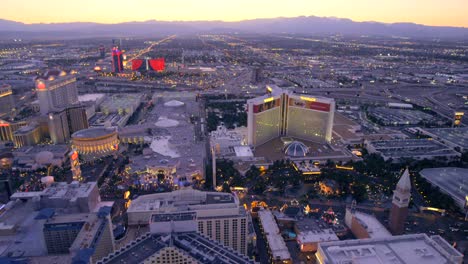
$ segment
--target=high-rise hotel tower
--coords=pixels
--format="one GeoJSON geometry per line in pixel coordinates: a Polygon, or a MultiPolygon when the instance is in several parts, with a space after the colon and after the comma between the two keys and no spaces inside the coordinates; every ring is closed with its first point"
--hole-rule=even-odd
{"type": "Polygon", "coordinates": [[[335,106],[334,100],[330,98],[295,94],[289,91],[285,91],[274,85],[267,85],[267,95],[247,100],[248,122],[248,144],[254,147],[265,143],[280,136],[288,136],[304,140],[322,143],[330,142],[332,137],[333,122],[335,106]]]}

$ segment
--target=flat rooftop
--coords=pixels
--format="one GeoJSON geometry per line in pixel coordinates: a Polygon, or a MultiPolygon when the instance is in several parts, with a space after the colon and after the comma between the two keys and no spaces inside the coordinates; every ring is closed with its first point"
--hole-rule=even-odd
{"type": "Polygon", "coordinates": [[[306,218],[295,221],[295,226],[298,233],[297,236],[298,242],[303,243],[309,243],[320,242],[340,240],[339,239],[331,228],[326,228],[322,225],[316,222],[316,218],[306,218]]]}
{"type": "Polygon", "coordinates": [[[462,147],[464,150],[468,149],[468,127],[461,127],[459,128],[432,128],[428,129],[424,128],[423,130],[428,132],[436,137],[440,139],[451,143],[462,147]]]}
{"type": "Polygon", "coordinates": [[[459,155],[459,153],[448,147],[434,140],[428,139],[397,139],[393,140],[385,140],[369,141],[367,145],[370,145],[383,155],[387,157],[403,157],[426,156],[436,156],[455,155],[459,155]]]}
{"type": "Polygon", "coordinates": [[[235,208],[239,207],[239,202],[235,196],[229,193],[211,192],[206,192],[190,189],[177,190],[177,191],[162,193],[143,195],[132,201],[132,203],[126,212],[143,212],[154,211],[165,212],[163,211],[173,212],[179,210],[187,211],[190,209],[195,210],[199,207],[205,209],[235,208]]]}
{"type": "Polygon", "coordinates": [[[67,199],[72,200],[81,197],[88,197],[92,190],[96,188],[97,182],[78,183],[74,183],[68,184],[64,182],[60,182],[56,183],[53,183],[42,192],[42,196],[46,196],[49,198],[56,198],[67,199]]]}
{"type": "Polygon", "coordinates": [[[432,115],[416,110],[400,109],[380,107],[370,109],[369,113],[380,120],[385,124],[392,125],[412,124],[416,124],[423,120],[431,120],[436,119],[432,115]]]}
{"type": "Polygon", "coordinates": [[[425,178],[432,184],[437,186],[444,192],[450,195],[455,201],[459,206],[463,207],[465,203],[465,198],[468,194],[468,169],[464,168],[448,167],[443,167],[441,168],[432,168],[424,169],[419,172],[421,176],[425,178]]]}
{"type": "Polygon", "coordinates": [[[261,210],[257,212],[262,227],[264,231],[265,237],[268,243],[268,246],[273,259],[287,260],[291,259],[291,256],[284,240],[279,232],[278,226],[271,211],[267,210],[261,210]]]}
{"type": "Polygon", "coordinates": [[[425,234],[414,234],[410,235],[404,235],[385,238],[380,238],[349,240],[320,243],[317,254],[322,256],[325,264],[341,264],[345,263],[362,264],[372,264],[376,263],[385,264],[412,264],[419,263],[430,264],[453,263],[462,263],[463,259],[463,255],[454,249],[443,239],[439,236],[434,236],[430,237],[425,234]]]}
{"type": "Polygon", "coordinates": [[[86,94],[80,95],[78,96],[78,100],[81,102],[88,102],[90,101],[94,102],[99,100],[105,96],[105,94],[97,93],[93,93],[95,94],[86,94]]]}

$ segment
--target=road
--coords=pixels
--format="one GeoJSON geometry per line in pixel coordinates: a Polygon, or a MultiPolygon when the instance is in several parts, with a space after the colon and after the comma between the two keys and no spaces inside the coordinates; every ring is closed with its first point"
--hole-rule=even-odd
{"type": "Polygon", "coordinates": [[[172,35],[156,42],[151,43],[147,48],[142,50],[131,58],[127,60],[130,62],[135,59],[140,58],[145,54],[149,52],[156,46],[164,42],[175,38],[176,36],[177,35],[172,35]]]}

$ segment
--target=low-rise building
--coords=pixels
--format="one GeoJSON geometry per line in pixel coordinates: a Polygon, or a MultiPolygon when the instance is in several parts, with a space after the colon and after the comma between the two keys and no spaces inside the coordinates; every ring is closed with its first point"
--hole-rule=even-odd
{"type": "Polygon", "coordinates": [[[345,222],[347,226],[351,231],[355,237],[359,239],[368,238],[383,238],[392,236],[390,232],[382,225],[378,219],[371,215],[360,212],[350,208],[346,208],[345,222]]]}
{"type": "Polygon", "coordinates": [[[80,130],[72,134],[72,148],[76,150],[84,160],[88,160],[88,161],[107,156],[114,155],[118,151],[118,147],[119,143],[117,129],[116,127],[98,127],[94,128],[91,128],[80,130]]]}
{"type": "Polygon", "coordinates": [[[42,191],[34,192],[16,192],[9,198],[12,200],[32,200],[36,207],[43,209],[46,208],[59,208],[69,213],[87,213],[95,211],[101,200],[96,182],[89,182],[85,183],[73,182],[69,184],[65,182],[58,182],[53,183],[42,191]]]}
{"type": "Polygon", "coordinates": [[[19,148],[25,146],[30,146],[37,145],[42,139],[42,135],[41,130],[39,124],[38,124],[34,122],[26,126],[20,128],[14,132],[14,143],[16,148],[19,148]]]}
{"type": "Polygon", "coordinates": [[[327,228],[323,229],[317,224],[313,218],[303,218],[305,219],[300,219],[295,222],[294,228],[297,235],[296,240],[300,248],[301,252],[316,252],[318,247],[319,243],[339,240],[338,236],[335,233],[331,228],[327,228]]]}
{"type": "Polygon", "coordinates": [[[43,168],[52,165],[56,166],[61,167],[66,160],[70,148],[66,145],[38,145],[34,146],[25,146],[17,149],[13,151],[14,161],[13,168],[22,171],[35,170],[39,168],[43,168]]]}
{"type": "Polygon", "coordinates": [[[418,128],[418,131],[453,148],[460,152],[468,151],[468,127],[458,127],[456,128],[418,128]]]}
{"type": "Polygon", "coordinates": [[[419,160],[426,159],[432,159],[439,158],[451,160],[455,160],[460,158],[461,154],[449,147],[441,143],[431,139],[396,139],[394,140],[379,140],[365,141],[365,148],[371,153],[379,153],[386,160],[393,159],[391,160],[397,161],[402,158],[410,158],[419,160]]]}
{"type": "Polygon", "coordinates": [[[433,185],[439,188],[443,192],[452,197],[457,205],[463,210],[465,208],[466,198],[468,194],[468,169],[464,168],[448,167],[443,167],[441,168],[432,168],[424,169],[419,172],[420,175],[433,185]]]}
{"type": "Polygon", "coordinates": [[[270,258],[270,263],[279,264],[292,264],[292,259],[289,251],[284,240],[281,235],[278,226],[272,213],[268,210],[259,210],[258,213],[258,217],[261,229],[267,245],[270,258]]]}

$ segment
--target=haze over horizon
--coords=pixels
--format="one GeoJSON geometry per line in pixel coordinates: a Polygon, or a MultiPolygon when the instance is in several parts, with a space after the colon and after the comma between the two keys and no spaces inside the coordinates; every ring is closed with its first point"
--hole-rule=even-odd
{"type": "Polygon", "coordinates": [[[132,1],[120,0],[103,0],[99,1],[89,0],[76,1],[54,0],[37,1],[33,0],[3,0],[2,7],[3,11],[0,18],[30,24],[39,23],[93,22],[110,24],[126,22],[139,22],[151,20],[168,21],[210,21],[219,20],[228,22],[255,19],[285,17],[311,16],[347,18],[357,22],[370,21],[389,23],[407,22],[433,26],[445,26],[468,27],[468,17],[465,13],[468,8],[468,2],[463,0],[414,0],[410,2],[403,0],[381,1],[377,6],[373,0],[359,0],[355,1],[337,0],[322,1],[310,0],[292,0],[287,2],[276,0],[257,0],[253,2],[248,0],[227,1],[207,0],[200,0],[196,1],[186,0],[161,1],[157,0],[138,0],[132,1]]]}

